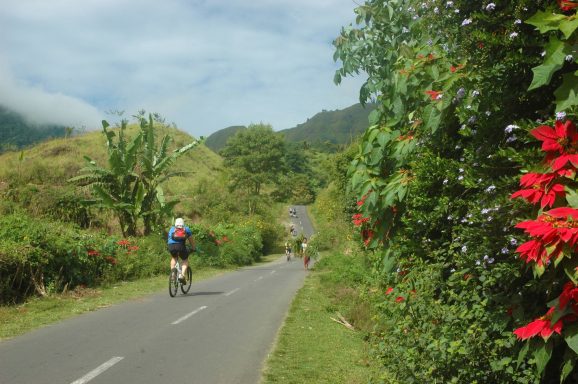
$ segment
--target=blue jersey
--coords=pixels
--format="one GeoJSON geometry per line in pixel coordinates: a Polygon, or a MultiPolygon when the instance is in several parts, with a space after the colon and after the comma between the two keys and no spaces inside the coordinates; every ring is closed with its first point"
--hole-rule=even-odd
{"type": "MultiPolygon", "coordinates": [[[[175,226],[172,226],[169,231],[168,235],[168,239],[167,243],[170,244],[184,243],[186,241],[184,240],[181,241],[177,240],[173,240],[172,236],[175,230],[175,226]]],[[[189,227],[185,226],[185,230],[188,238],[192,236],[192,232],[189,227]]]]}

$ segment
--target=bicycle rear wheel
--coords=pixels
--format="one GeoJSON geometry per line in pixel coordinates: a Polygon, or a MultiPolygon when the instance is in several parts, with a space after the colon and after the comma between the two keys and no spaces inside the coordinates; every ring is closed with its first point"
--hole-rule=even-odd
{"type": "Polygon", "coordinates": [[[192,272],[190,267],[189,266],[186,270],[186,284],[181,284],[181,290],[183,294],[185,294],[189,291],[192,284],[192,272]]]}
{"type": "Polygon", "coordinates": [[[172,268],[169,277],[169,293],[171,297],[175,297],[177,293],[178,289],[179,282],[178,279],[178,272],[177,268],[172,268]]]}

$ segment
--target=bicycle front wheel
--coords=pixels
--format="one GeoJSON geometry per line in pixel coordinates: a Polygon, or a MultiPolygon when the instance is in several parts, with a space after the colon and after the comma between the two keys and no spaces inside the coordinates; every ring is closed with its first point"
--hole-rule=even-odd
{"type": "Polygon", "coordinates": [[[186,282],[185,284],[181,284],[181,290],[183,294],[184,294],[188,293],[191,287],[192,283],[192,272],[190,267],[189,266],[186,270],[186,282]]]}
{"type": "Polygon", "coordinates": [[[169,278],[169,293],[171,297],[175,297],[177,293],[178,289],[179,282],[178,279],[178,272],[177,268],[173,268],[170,273],[169,278]]]}

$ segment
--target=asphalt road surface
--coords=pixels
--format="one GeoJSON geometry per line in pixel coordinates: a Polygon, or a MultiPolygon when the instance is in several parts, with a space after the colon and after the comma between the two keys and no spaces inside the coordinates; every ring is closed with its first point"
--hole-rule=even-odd
{"type": "MultiPolygon", "coordinates": [[[[259,266],[246,268],[214,278],[193,284],[189,294],[170,298],[167,291],[123,304],[116,305],[70,319],[0,343],[0,384],[63,384],[192,383],[255,384],[259,382],[264,361],[274,345],[275,336],[281,326],[295,292],[302,286],[306,273],[299,259],[287,262],[283,256],[274,262],[259,266]]],[[[309,236],[314,232],[303,206],[297,206],[297,218],[292,218],[298,230],[309,236]]]]}

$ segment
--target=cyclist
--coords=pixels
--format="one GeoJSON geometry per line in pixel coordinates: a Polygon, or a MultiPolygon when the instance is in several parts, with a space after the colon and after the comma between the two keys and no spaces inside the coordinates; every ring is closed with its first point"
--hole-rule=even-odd
{"type": "Polygon", "coordinates": [[[291,244],[289,240],[288,239],[285,243],[285,252],[287,260],[288,261],[290,261],[290,259],[292,251],[291,244]]]}
{"type": "Polygon", "coordinates": [[[194,253],[195,249],[195,244],[192,232],[188,226],[185,226],[183,218],[176,218],[174,225],[170,229],[168,235],[168,251],[170,252],[171,256],[170,266],[171,270],[175,267],[178,257],[181,257],[182,261],[182,274],[179,278],[183,284],[186,282],[186,270],[188,267],[188,261],[189,251],[185,244],[188,239],[194,253]]]}

